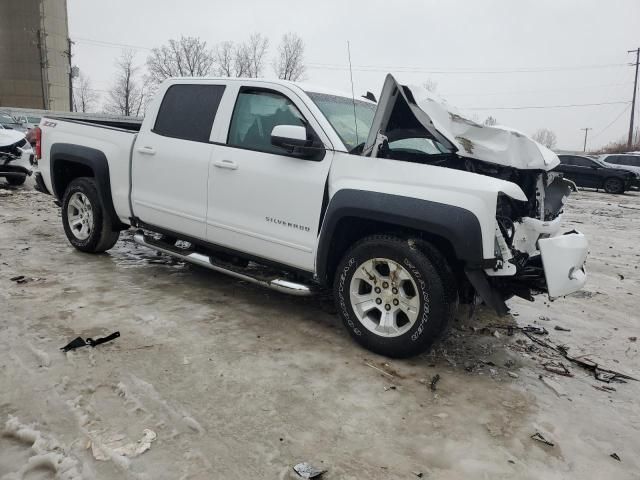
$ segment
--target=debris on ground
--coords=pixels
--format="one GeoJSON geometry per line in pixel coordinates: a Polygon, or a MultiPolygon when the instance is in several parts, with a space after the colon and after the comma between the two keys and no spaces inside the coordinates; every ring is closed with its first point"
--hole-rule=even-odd
{"type": "Polygon", "coordinates": [[[503,329],[507,330],[507,335],[512,336],[515,331],[520,331],[526,334],[544,335],[548,335],[548,331],[544,327],[540,327],[529,325],[522,327],[514,325],[491,325],[487,328],[503,329]]]}
{"type": "Polygon", "coordinates": [[[440,375],[438,374],[436,374],[431,380],[430,385],[430,389],[435,392],[436,390],[436,386],[440,379],[440,375]]]}
{"type": "Polygon", "coordinates": [[[509,371],[510,372],[507,372],[509,376],[516,379],[520,377],[519,376],[517,373],[509,371]]]}
{"type": "Polygon", "coordinates": [[[555,325],[557,326],[554,326],[554,330],[558,331],[571,332],[571,329],[566,328],[559,325],[555,325]]]}
{"type": "Polygon", "coordinates": [[[551,447],[554,447],[555,445],[554,443],[547,440],[540,432],[537,432],[530,437],[535,440],[551,447]]]}
{"type": "Polygon", "coordinates": [[[583,357],[576,357],[569,355],[567,346],[554,344],[535,337],[530,332],[520,329],[525,336],[535,343],[559,354],[571,362],[581,367],[594,373],[596,379],[607,383],[614,381],[625,383],[625,380],[639,381],[636,378],[613,370],[601,368],[596,362],[583,357]]]}
{"type": "Polygon", "coordinates": [[[293,468],[296,473],[303,478],[308,479],[318,478],[324,474],[327,470],[318,469],[318,468],[306,462],[302,462],[294,466],[293,468]]]}
{"type": "Polygon", "coordinates": [[[631,342],[635,342],[637,341],[637,337],[635,336],[631,336],[633,337],[628,337],[628,340],[631,342]]]}
{"type": "Polygon", "coordinates": [[[555,381],[548,377],[543,375],[539,375],[539,379],[550,389],[559,397],[563,397],[567,395],[566,391],[555,381]]]}
{"type": "Polygon", "coordinates": [[[416,477],[421,478],[423,477],[423,473],[422,472],[418,472],[414,471],[415,472],[412,472],[416,477]]]}
{"type": "Polygon", "coordinates": [[[621,462],[621,460],[619,456],[614,452],[615,453],[610,454],[610,457],[620,462],[621,462]]]}
{"type": "Polygon", "coordinates": [[[82,347],[87,346],[95,347],[96,346],[108,342],[117,338],[120,336],[120,332],[116,331],[108,336],[94,339],[88,337],[86,340],[81,337],[76,338],[60,349],[65,353],[71,350],[82,347]]]}
{"type": "Polygon", "coordinates": [[[366,365],[391,378],[395,378],[395,375],[376,366],[368,362],[364,362],[365,364],[366,365]]]}
{"type": "Polygon", "coordinates": [[[613,387],[605,385],[602,386],[598,385],[592,385],[595,389],[608,393],[614,392],[618,390],[617,389],[613,387]]]}
{"type": "Polygon", "coordinates": [[[569,377],[573,377],[573,375],[570,371],[562,362],[557,362],[551,361],[543,364],[543,368],[548,371],[556,374],[569,377]]]}
{"type": "Polygon", "coordinates": [[[10,281],[19,282],[25,279],[25,276],[23,275],[20,275],[10,278],[10,281]]]}

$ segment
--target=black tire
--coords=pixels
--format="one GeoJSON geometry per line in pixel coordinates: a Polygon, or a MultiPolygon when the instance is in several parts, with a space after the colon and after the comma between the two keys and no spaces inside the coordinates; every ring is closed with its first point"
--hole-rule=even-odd
{"type": "Polygon", "coordinates": [[[5,178],[8,184],[12,186],[19,186],[24,184],[26,180],[26,175],[22,175],[24,176],[17,176],[7,177],[5,178]]]}
{"type": "Polygon", "coordinates": [[[113,231],[113,221],[101,201],[94,178],[89,177],[80,177],[71,181],[64,194],[62,204],[62,220],[65,233],[70,243],[77,249],[84,252],[93,253],[101,253],[113,247],[119,238],[119,231],[113,231]],[[72,198],[77,193],[84,195],[88,201],[88,208],[91,212],[91,218],[87,222],[90,227],[90,232],[87,238],[79,238],[70,225],[69,214],[69,203],[72,198]]]}
{"type": "Polygon", "coordinates": [[[455,284],[455,278],[446,260],[436,248],[424,241],[404,239],[389,235],[374,235],[358,242],[348,251],[338,265],[333,286],[336,307],[346,328],[354,339],[362,346],[376,353],[395,358],[404,358],[414,356],[427,350],[440,337],[455,314],[458,302],[457,288],[455,284]],[[416,294],[420,303],[415,323],[406,322],[408,330],[396,336],[385,336],[375,332],[359,319],[351,303],[350,289],[354,275],[360,266],[369,260],[378,258],[387,259],[403,267],[413,281],[417,288],[416,294]]]}
{"type": "Polygon", "coordinates": [[[605,179],[603,183],[603,187],[606,192],[612,194],[621,194],[625,192],[624,183],[621,179],[614,177],[610,177],[605,179]]]}

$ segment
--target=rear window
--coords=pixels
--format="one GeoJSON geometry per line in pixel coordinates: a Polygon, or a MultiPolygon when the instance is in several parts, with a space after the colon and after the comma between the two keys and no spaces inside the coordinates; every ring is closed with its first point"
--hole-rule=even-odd
{"type": "Polygon", "coordinates": [[[153,130],[155,134],[176,138],[201,142],[209,142],[213,122],[225,88],[223,85],[208,85],[182,84],[171,86],[166,92],[159,110],[153,130]]]}

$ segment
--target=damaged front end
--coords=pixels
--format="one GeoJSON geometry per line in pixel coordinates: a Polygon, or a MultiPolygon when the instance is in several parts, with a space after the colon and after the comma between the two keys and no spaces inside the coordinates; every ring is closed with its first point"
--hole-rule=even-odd
{"type": "Polygon", "coordinates": [[[32,174],[33,150],[30,144],[26,139],[25,135],[20,132],[13,130],[2,129],[0,132],[0,177],[24,177],[32,174]]]}
{"type": "Polygon", "coordinates": [[[504,301],[515,295],[532,301],[535,294],[547,293],[552,300],[581,289],[587,279],[584,265],[587,252],[587,240],[581,233],[574,231],[561,233],[561,220],[564,205],[572,189],[572,183],[551,170],[559,163],[558,157],[551,151],[520,132],[506,127],[481,125],[468,119],[427,90],[399,85],[392,76],[388,74],[368,138],[362,149],[363,155],[389,158],[461,170],[495,178],[518,185],[527,198],[526,202],[496,191],[495,232],[494,252],[485,252],[486,269],[465,268],[466,277],[477,294],[501,315],[508,311],[504,301]]]}

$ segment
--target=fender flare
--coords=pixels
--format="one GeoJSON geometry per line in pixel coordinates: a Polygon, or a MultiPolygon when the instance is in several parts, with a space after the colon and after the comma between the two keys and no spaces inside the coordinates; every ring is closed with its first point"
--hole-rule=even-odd
{"type": "Polygon", "coordinates": [[[320,234],[316,258],[316,269],[320,282],[327,282],[329,257],[332,241],[338,224],[342,219],[352,217],[382,222],[439,236],[450,242],[458,260],[462,261],[467,268],[480,268],[487,263],[483,255],[482,231],[478,218],[470,211],[460,207],[431,201],[383,193],[349,189],[339,190],[331,199],[324,216],[320,234]]]}
{"type": "Polygon", "coordinates": [[[129,227],[120,222],[114,207],[111,193],[109,169],[107,158],[102,151],[88,147],[73,144],[61,143],[54,143],[50,149],[50,175],[53,193],[54,197],[61,201],[65,191],[58,191],[56,177],[57,169],[62,161],[79,164],[90,168],[93,172],[99,196],[107,212],[111,217],[113,221],[113,226],[119,230],[129,227]]]}

